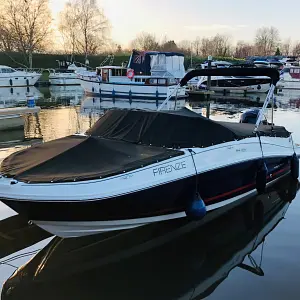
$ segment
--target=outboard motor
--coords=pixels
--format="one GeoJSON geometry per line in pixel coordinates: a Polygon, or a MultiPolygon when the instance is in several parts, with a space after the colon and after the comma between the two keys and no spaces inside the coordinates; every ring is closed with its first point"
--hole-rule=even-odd
{"type": "MultiPolygon", "coordinates": [[[[240,123],[243,123],[256,124],[256,122],[260,112],[260,109],[250,109],[252,110],[248,110],[241,115],[240,119],[240,123]]],[[[269,124],[265,118],[263,121],[262,119],[262,124],[267,125],[269,124]]]]}

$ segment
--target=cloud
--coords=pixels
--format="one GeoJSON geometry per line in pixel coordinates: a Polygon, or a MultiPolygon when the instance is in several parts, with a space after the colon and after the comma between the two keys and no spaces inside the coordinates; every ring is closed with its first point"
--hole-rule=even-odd
{"type": "Polygon", "coordinates": [[[186,29],[193,31],[209,31],[226,30],[233,31],[248,27],[247,25],[237,25],[231,26],[233,25],[217,24],[213,24],[209,25],[197,25],[185,26],[186,29]]]}

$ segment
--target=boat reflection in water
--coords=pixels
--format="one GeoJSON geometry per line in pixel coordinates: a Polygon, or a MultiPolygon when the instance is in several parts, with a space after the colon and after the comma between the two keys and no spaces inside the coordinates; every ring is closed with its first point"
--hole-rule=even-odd
{"type": "Polygon", "coordinates": [[[156,223],[130,230],[72,239],[55,238],[29,262],[15,272],[6,282],[3,287],[1,299],[141,299],[201,299],[211,294],[226,278],[232,269],[238,267],[259,276],[265,275],[260,264],[256,264],[250,254],[264,241],[266,236],[275,228],[285,215],[290,204],[295,197],[299,188],[299,182],[286,177],[262,194],[250,199],[247,203],[234,209],[228,213],[202,226],[195,222],[189,222],[184,219],[180,219],[163,223],[156,223]],[[244,264],[244,258],[248,255],[253,265],[244,264]]]}
{"type": "MultiPolygon", "coordinates": [[[[84,101],[81,104],[81,114],[104,114],[106,110],[115,108],[122,109],[130,109],[151,110],[156,111],[163,102],[163,100],[144,99],[140,100],[134,99],[134,100],[127,98],[121,99],[123,98],[114,99],[110,98],[90,97],[85,97],[84,101]]],[[[166,110],[176,110],[180,109],[185,106],[185,99],[178,99],[176,100],[170,100],[163,109],[166,110]]]]}

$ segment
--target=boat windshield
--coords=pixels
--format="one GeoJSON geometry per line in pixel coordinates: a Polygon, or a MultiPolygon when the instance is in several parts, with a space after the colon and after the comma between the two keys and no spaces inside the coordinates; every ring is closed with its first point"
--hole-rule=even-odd
{"type": "Polygon", "coordinates": [[[1,73],[13,73],[17,71],[11,68],[7,68],[9,67],[5,68],[2,68],[0,69],[1,73]]]}

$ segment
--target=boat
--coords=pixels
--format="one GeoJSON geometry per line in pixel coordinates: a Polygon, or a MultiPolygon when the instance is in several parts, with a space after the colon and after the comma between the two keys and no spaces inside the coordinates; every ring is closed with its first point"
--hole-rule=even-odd
{"type": "Polygon", "coordinates": [[[300,66],[286,66],[281,70],[280,75],[280,80],[277,85],[278,89],[297,90],[299,90],[300,88],[300,66]]]}
{"type": "Polygon", "coordinates": [[[59,61],[59,64],[60,68],[58,69],[50,69],[49,72],[49,79],[50,85],[57,85],[61,86],[68,85],[80,85],[77,74],[81,72],[87,71],[87,67],[78,66],[74,63],[72,63],[65,61],[59,61]]]}
{"type": "MultiPolygon", "coordinates": [[[[263,76],[211,76],[211,83],[210,90],[219,92],[228,93],[267,93],[270,88],[271,81],[269,77],[263,76]]],[[[198,85],[197,83],[198,88],[203,90],[208,88],[207,83],[208,79],[207,76],[202,76],[199,80],[198,85]]]]}
{"type": "MultiPolygon", "coordinates": [[[[225,68],[232,67],[233,65],[233,64],[227,61],[211,61],[211,67],[214,68],[225,68]]],[[[208,67],[209,62],[207,61],[205,61],[202,65],[201,63],[201,68],[203,69],[207,69],[208,67]]]]}
{"type": "MultiPolygon", "coordinates": [[[[265,263],[265,251],[273,252],[274,243],[269,244],[271,232],[281,226],[289,216],[288,211],[297,194],[299,182],[286,178],[279,181],[272,188],[268,188],[264,194],[251,198],[243,205],[202,226],[196,222],[183,222],[176,220],[161,224],[154,224],[118,233],[110,233],[74,239],[53,238],[40,252],[14,272],[3,285],[1,296],[2,300],[27,299],[85,299],[88,292],[89,299],[119,299],[126,295],[126,299],[163,299],[167,300],[182,299],[204,299],[220,287],[222,291],[223,298],[243,298],[235,294],[246,291],[242,286],[235,291],[221,287],[228,279],[232,284],[236,279],[236,273],[248,272],[249,276],[261,276],[265,273],[272,276],[268,271],[276,266],[265,263]]],[[[18,256],[14,255],[9,259],[3,260],[15,265],[18,256]]],[[[285,273],[273,272],[277,276],[285,276],[285,273]]],[[[16,244],[16,239],[5,244],[16,244]]],[[[251,290],[253,285],[244,284],[251,290]]],[[[264,297],[270,299],[266,295],[264,288],[264,297]]],[[[269,280],[271,286],[273,280],[269,280]]]]}
{"type": "Polygon", "coordinates": [[[88,96],[122,98],[126,97],[130,99],[164,99],[170,95],[174,98],[183,98],[187,96],[185,86],[175,90],[177,93],[173,95],[176,87],[180,79],[184,77],[185,73],[184,68],[184,58],[183,54],[171,52],[157,52],[149,51],[143,52],[133,51],[127,67],[119,66],[102,66],[97,68],[95,72],[81,72],[78,76],[81,85],[85,92],[88,96]]]}
{"type": "Polygon", "coordinates": [[[30,72],[26,70],[17,70],[10,67],[4,65],[0,65],[0,87],[16,87],[31,86],[35,85],[38,80],[41,76],[41,74],[34,72],[30,72]]]}
{"type": "Polygon", "coordinates": [[[201,116],[188,109],[166,111],[162,110],[171,97],[165,99],[157,111],[127,110],[109,110],[84,134],[73,135],[32,147],[23,151],[14,153],[2,161],[0,172],[0,200],[17,212],[25,215],[35,224],[53,234],[63,237],[75,237],[110,231],[134,228],[151,223],[180,218],[199,219],[208,217],[211,211],[216,210],[220,213],[240,204],[252,195],[263,192],[266,186],[270,185],[283,176],[290,174],[294,179],[299,177],[299,156],[291,134],[283,126],[275,126],[273,116],[270,124],[262,121],[267,105],[273,97],[275,86],[279,79],[279,73],[271,68],[222,68],[190,71],[180,82],[181,87],[185,86],[190,79],[196,76],[267,76],[271,78],[271,88],[254,124],[245,118],[246,122],[217,122],[201,116]]]}

